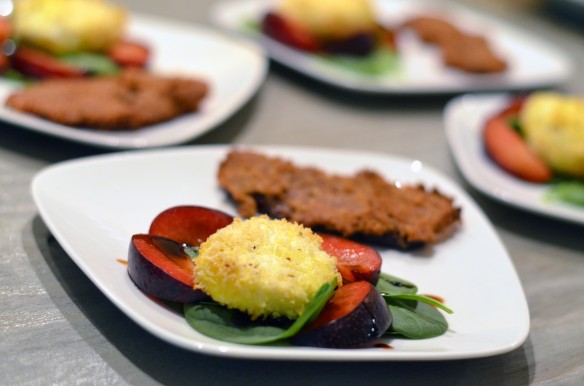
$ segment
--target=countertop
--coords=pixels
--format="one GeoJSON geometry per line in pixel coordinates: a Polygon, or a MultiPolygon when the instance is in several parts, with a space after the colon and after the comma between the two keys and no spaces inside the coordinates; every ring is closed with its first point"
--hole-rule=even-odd
{"type": "MultiPolygon", "coordinates": [[[[14,385],[65,384],[120,385],[182,384],[317,385],[393,384],[575,385],[584,383],[584,239],[581,226],[540,216],[506,206],[488,198],[469,186],[456,167],[445,138],[442,117],[444,106],[452,96],[398,97],[355,94],[318,84],[275,63],[270,63],[270,71],[264,84],[255,96],[234,115],[211,132],[186,144],[278,144],[372,151],[417,159],[435,168],[458,183],[470,193],[494,225],[516,268],[528,301],[531,323],[529,336],[523,345],[512,352],[487,358],[432,362],[318,362],[227,359],[185,351],[155,337],[138,326],[110,302],[74,263],[51,234],[35,208],[30,191],[31,180],[37,172],[54,163],[109,151],[39,134],[0,122],[0,363],[0,384],[14,385]]],[[[575,62],[575,72],[561,89],[581,94],[584,89],[584,75],[578,70],[584,66],[584,30],[565,21],[556,19],[535,6],[535,2],[522,2],[518,5],[472,1],[469,5],[533,33],[569,52],[575,62]]],[[[209,24],[208,11],[213,1],[172,0],[164,2],[125,0],[124,4],[132,11],[184,22],[209,24]]]]}

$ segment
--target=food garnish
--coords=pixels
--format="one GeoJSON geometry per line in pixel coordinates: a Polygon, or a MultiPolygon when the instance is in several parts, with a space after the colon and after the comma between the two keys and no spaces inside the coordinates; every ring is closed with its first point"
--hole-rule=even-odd
{"type": "Polygon", "coordinates": [[[187,322],[200,333],[219,340],[243,344],[287,344],[333,348],[360,348],[383,336],[401,336],[417,339],[439,336],[447,330],[448,324],[438,309],[452,313],[446,306],[428,297],[417,294],[417,287],[409,282],[378,271],[377,260],[369,247],[336,237],[330,239],[326,248],[322,247],[323,237],[296,223],[259,216],[247,220],[235,218],[216,210],[195,206],[178,206],[163,211],[153,220],[148,234],[137,234],[132,237],[128,258],[128,272],[135,285],[146,294],[160,299],[184,304],[184,315],[187,322]],[[354,274],[365,272],[368,281],[354,274]],[[350,265],[351,269],[341,269],[342,264],[350,265]]]}

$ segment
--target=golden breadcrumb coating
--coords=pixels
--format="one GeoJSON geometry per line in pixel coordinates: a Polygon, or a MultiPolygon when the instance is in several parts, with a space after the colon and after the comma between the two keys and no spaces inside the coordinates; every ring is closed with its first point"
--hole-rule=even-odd
{"type": "Polygon", "coordinates": [[[324,39],[342,39],[353,35],[359,33],[375,30],[376,24],[373,8],[369,0],[283,0],[280,4],[278,10],[283,14],[311,31],[317,38],[324,39]]]}
{"type": "Polygon", "coordinates": [[[526,142],[556,171],[565,174],[578,177],[584,177],[584,100],[578,97],[565,95],[554,92],[537,92],[528,97],[521,112],[520,119],[521,126],[524,132],[526,142]]]}
{"type": "Polygon", "coordinates": [[[308,228],[283,220],[273,220],[263,215],[246,220],[236,219],[233,223],[210,236],[200,247],[199,255],[195,260],[195,287],[203,290],[217,302],[230,308],[234,308],[249,314],[254,319],[271,316],[276,317],[298,318],[323,284],[336,280],[339,286],[343,283],[336,266],[336,259],[323,251],[321,247],[322,239],[308,228]]]}
{"type": "Polygon", "coordinates": [[[19,0],[14,2],[14,10],[12,16],[12,22],[15,39],[56,54],[60,54],[84,51],[105,51],[115,42],[121,38],[126,26],[127,13],[124,8],[109,4],[101,0],[19,0]]]}

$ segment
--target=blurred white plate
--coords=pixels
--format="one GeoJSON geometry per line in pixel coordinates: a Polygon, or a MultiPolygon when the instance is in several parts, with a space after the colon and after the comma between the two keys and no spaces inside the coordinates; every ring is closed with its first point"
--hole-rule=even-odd
{"type": "Polygon", "coordinates": [[[234,214],[234,210],[216,181],[217,167],[230,148],[222,146],[198,146],[172,149],[127,152],[70,161],[51,166],[37,175],[32,184],[32,193],[40,214],[50,230],[67,253],[104,294],[134,321],[153,334],[170,343],[193,351],[220,356],[270,359],[378,361],[412,360],[442,360],[490,356],[514,350],[525,341],[529,330],[528,306],[518,277],[507,253],[492,226],[477,206],[461,188],[429,167],[413,160],[407,160],[387,155],[312,148],[262,147],[259,151],[293,160],[300,165],[312,165],[335,173],[351,173],[364,168],[376,170],[389,179],[410,183],[421,182],[453,197],[456,205],[462,206],[462,226],[452,237],[431,249],[409,253],[390,250],[380,250],[384,260],[383,270],[412,281],[418,285],[421,293],[441,296],[456,314],[446,316],[451,329],[443,336],[424,340],[390,339],[384,340],[394,348],[390,350],[376,348],[340,350],[290,347],[247,346],[218,341],[199,334],[188,325],[183,317],[163,307],[138,290],[129,278],[126,267],[117,261],[126,257],[131,235],[147,232],[151,220],[161,211],[174,205],[193,204],[216,208],[234,214]]]}
{"type": "Polygon", "coordinates": [[[379,76],[366,76],[341,68],[335,64],[326,62],[314,55],[304,53],[281,44],[250,29],[249,24],[259,22],[266,11],[273,9],[279,0],[228,0],[218,2],[212,13],[212,19],[217,25],[241,35],[246,35],[263,44],[272,58],[280,63],[323,82],[354,91],[391,94],[427,94],[456,93],[483,90],[504,90],[534,88],[553,85],[564,82],[571,75],[572,63],[566,55],[551,45],[544,42],[540,36],[521,31],[495,19],[450,2],[443,1],[405,0],[374,0],[379,22],[388,26],[398,26],[413,15],[442,14],[464,30],[486,36],[495,51],[508,61],[509,68],[506,72],[499,74],[480,75],[466,73],[445,67],[438,50],[422,43],[410,33],[398,34],[399,60],[398,70],[379,76]]]}
{"type": "Polygon", "coordinates": [[[445,124],[446,132],[451,151],[460,170],[469,183],[485,194],[508,205],[540,214],[578,223],[584,223],[584,210],[575,206],[555,201],[545,200],[545,193],[550,187],[546,184],[536,184],[524,181],[505,172],[492,161],[485,151],[482,139],[482,130],[487,119],[502,109],[510,100],[510,94],[491,94],[481,95],[469,94],[452,99],[445,108],[445,124]]]}
{"type": "MultiPolygon", "coordinates": [[[[66,126],[9,109],[2,103],[0,107],[0,119],[36,131],[70,140],[107,148],[142,148],[172,145],[188,141],[199,136],[215,127],[234,113],[248,100],[252,97],[263,82],[267,69],[267,61],[261,47],[252,42],[223,35],[203,27],[137,15],[132,17],[128,35],[149,45],[152,55],[150,66],[151,71],[160,74],[193,76],[204,80],[210,84],[210,93],[203,102],[200,111],[189,114],[135,131],[111,132],[66,126]]],[[[13,91],[22,85],[0,78],[0,100],[4,101],[13,91]]]]}

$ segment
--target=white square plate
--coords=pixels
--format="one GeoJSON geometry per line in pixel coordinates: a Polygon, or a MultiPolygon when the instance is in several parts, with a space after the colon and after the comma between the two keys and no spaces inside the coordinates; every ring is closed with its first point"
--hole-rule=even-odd
{"type": "Polygon", "coordinates": [[[584,224],[584,209],[557,201],[545,200],[545,195],[549,188],[549,184],[537,184],[524,181],[509,174],[496,165],[486,153],[482,139],[482,133],[486,120],[504,108],[510,101],[512,95],[504,94],[487,94],[483,95],[469,94],[455,98],[449,102],[445,109],[444,122],[449,145],[455,160],[461,172],[471,185],[485,194],[505,204],[540,214],[577,223],[584,224]]]}
{"type": "Polygon", "coordinates": [[[218,2],[212,13],[212,19],[218,25],[237,34],[244,35],[262,43],[272,58],[282,64],[322,82],[354,91],[389,94],[432,94],[455,93],[483,90],[504,90],[534,88],[562,83],[570,76],[572,69],[571,60],[562,52],[542,40],[540,36],[521,31],[498,20],[451,2],[435,0],[373,0],[380,24],[397,27],[412,16],[434,14],[443,15],[465,31],[485,35],[493,47],[509,64],[508,70],[499,74],[471,74],[445,67],[438,50],[422,43],[411,33],[400,33],[397,40],[399,61],[397,70],[378,76],[366,76],[342,68],[312,55],[290,48],[251,30],[249,24],[259,22],[266,11],[273,9],[279,0],[227,0],[218,2]]]}
{"type": "Polygon", "coordinates": [[[219,163],[231,148],[224,146],[201,146],[171,149],[128,152],[69,161],[51,166],[38,174],[32,184],[32,193],[40,214],[50,230],[67,253],[104,294],[134,321],[153,334],[170,343],[196,352],[220,356],[269,359],[377,361],[418,360],[442,360],[490,356],[510,351],[521,346],[529,333],[529,313],[523,290],[510,258],[488,220],[466,193],[442,175],[417,161],[398,158],[389,155],[310,148],[258,147],[258,151],[287,158],[301,165],[312,165],[334,173],[351,173],[364,168],[376,170],[388,179],[411,183],[421,182],[454,198],[455,204],[462,207],[462,225],[451,238],[429,249],[411,252],[380,249],[384,262],[381,270],[412,281],[418,285],[421,293],[440,296],[456,313],[447,316],[450,328],[443,336],[426,340],[384,339],[393,350],[375,348],[334,350],[300,347],[256,346],[241,345],[218,341],[202,335],[190,327],[184,318],[155,302],[138,290],[128,276],[126,266],[117,261],[126,258],[131,235],[148,231],[151,220],[161,211],[174,205],[191,204],[212,207],[231,213],[236,213],[215,180],[219,163]]]}
{"type": "Polygon", "coordinates": [[[202,103],[200,111],[184,115],[175,119],[146,127],[135,131],[104,131],[66,126],[7,108],[3,103],[9,95],[22,85],[16,82],[0,78],[0,119],[35,131],[69,140],[107,148],[122,149],[156,147],[182,143],[197,137],[212,129],[233,114],[248,100],[253,96],[264,80],[267,69],[267,61],[261,47],[252,42],[222,35],[209,29],[194,25],[188,25],[145,16],[133,15],[129,27],[128,36],[147,44],[151,51],[150,71],[163,75],[176,75],[197,77],[205,81],[210,85],[210,93],[202,103]]]}

